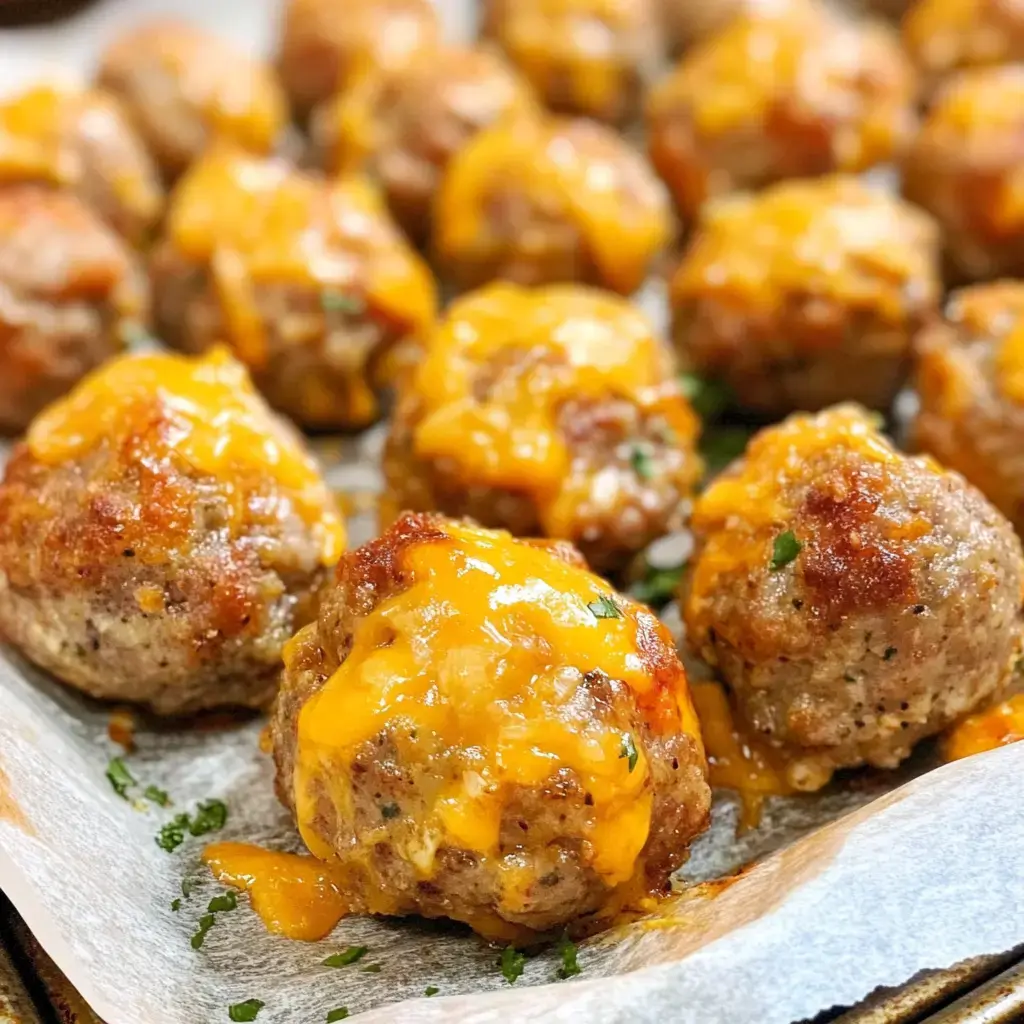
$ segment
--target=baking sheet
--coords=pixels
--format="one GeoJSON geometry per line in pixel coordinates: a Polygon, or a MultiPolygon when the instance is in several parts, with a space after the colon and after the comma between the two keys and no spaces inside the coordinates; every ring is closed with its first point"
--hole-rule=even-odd
{"type": "MultiPolygon", "coordinates": [[[[0,887],[8,894],[46,949],[108,1024],[200,1024],[228,1019],[229,1004],[261,999],[260,1024],[317,1022],[340,1005],[370,1021],[624,1021],[781,1022],[808,1017],[835,1004],[852,1004],[880,985],[898,985],[917,972],[1024,943],[1024,821],[1016,791],[1024,764],[1024,744],[914,777],[933,765],[927,746],[900,773],[853,776],[818,797],[769,801],[761,828],[736,839],[737,803],[729,794],[716,794],[713,826],[697,843],[683,875],[691,881],[713,879],[777,850],[730,885],[696,886],[652,919],[597,938],[580,948],[581,977],[557,982],[557,958],[551,953],[531,957],[513,989],[502,978],[495,951],[456,926],[416,921],[346,920],[321,944],[303,944],[268,935],[241,897],[237,911],[220,915],[200,951],[189,943],[210,898],[222,892],[199,861],[203,839],[190,839],[172,855],[155,845],[156,832],[174,813],[214,797],[229,805],[228,825],[214,838],[253,841],[284,849],[299,849],[294,830],[271,792],[272,766],[258,748],[259,720],[195,732],[143,726],[127,762],[136,780],[166,789],[175,804],[166,810],[119,799],[103,775],[108,759],[120,751],[106,738],[109,713],[37,673],[11,652],[0,651],[0,887]],[[348,945],[369,946],[361,964],[337,970],[320,966],[325,956],[348,945]],[[199,881],[189,898],[180,896],[183,878],[199,881]],[[379,963],[376,975],[359,967],[379,963]]],[[[273,36],[277,5],[261,0],[107,0],[62,27],[0,32],[0,91],[11,91],[43,77],[88,74],[104,39],[155,12],[189,18],[265,52],[273,36]]],[[[333,485],[350,493],[375,491],[379,429],[356,441],[317,444],[333,485]]],[[[472,0],[440,1],[454,36],[472,15],[472,0]]],[[[651,287],[643,304],[660,322],[665,317],[660,288],[651,287]]],[[[365,516],[351,525],[354,543],[366,537],[371,527],[365,516]]]]}

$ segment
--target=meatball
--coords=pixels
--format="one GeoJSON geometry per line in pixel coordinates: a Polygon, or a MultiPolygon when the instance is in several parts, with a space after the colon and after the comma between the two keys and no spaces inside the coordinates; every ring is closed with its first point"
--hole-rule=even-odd
{"type": "Polygon", "coordinates": [[[497,43],[532,84],[550,108],[563,113],[590,117],[619,124],[637,112],[645,85],[652,79],[661,55],[657,0],[484,0],[483,34],[497,43]]]}
{"type": "Polygon", "coordinates": [[[901,763],[918,740],[934,734],[996,693],[1009,679],[1021,646],[1023,565],[1021,546],[1009,523],[963,478],[926,459],[898,453],[857,406],[839,406],[814,416],[797,415],[756,435],[744,455],[699,498],[692,517],[698,548],[683,606],[691,646],[720,671],[746,725],[786,753],[788,781],[798,789],[813,790],[825,784],[835,769],[866,764],[889,769],[901,763]]]}
{"type": "Polygon", "coordinates": [[[610,130],[588,120],[525,120],[502,123],[480,133],[451,160],[438,192],[434,222],[436,255],[444,271],[461,288],[472,288],[498,278],[528,285],[573,281],[603,286],[627,295],[638,289],[656,255],[664,248],[672,234],[671,212],[665,190],[638,153],[610,130]]]}
{"type": "Polygon", "coordinates": [[[0,430],[19,433],[43,406],[67,392],[85,373],[119,351],[133,331],[138,331],[148,312],[145,274],[123,241],[72,194],[33,184],[0,185],[0,430]]]}
{"type": "Polygon", "coordinates": [[[438,516],[408,514],[379,539],[343,557],[316,623],[302,629],[286,649],[284,678],[271,723],[278,791],[313,855],[338,865],[344,895],[353,911],[460,919],[492,939],[545,931],[606,912],[631,893],[662,890],[685,857],[687,844],[707,823],[710,798],[704,753],[684,674],[668,631],[649,610],[616,593],[590,572],[570,545],[526,541],[438,516]]]}
{"type": "Polygon", "coordinates": [[[934,85],[944,76],[961,68],[1003,64],[1024,59],[1024,4],[1019,0],[916,0],[902,22],[902,34],[905,48],[915,61],[928,83],[934,85]]]}
{"type": "Polygon", "coordinates": [[[255,153],[264,154],[276,149],[289,118],[285,95],[270,66],[245,54],[229,43],[193,25],[173,20],[150,21],[118,38],[102,57],[98,82],[121,98],[166,176],[173,178],[181,173],[214,139],[227,139],[255,153]]]}
{"type": "Polygon", "coordinates": [[[160,714],[177,714],[220,705],[258,705],[275,692],[284,641],[315,614],[314,600],[345,540],[331,496],[297,437],[271,414],[253,389],[243,368],[222,350],[201,358],[166,355],[123,356],[85,379],[70,395],[42,412],[12,455],[0,488],[0,632],[32,661],[94,697],[144,703],[160,714]]]}
{"type": "Polygon", "coordinates": [[[781,183],[758,195],[736,195],[709,204],[670,286],[676,344],[686,368],[725,382],[739,405],[758,414],[780,415],[797,410],[815,410],[848,398],[877,409],[887,409],[906,376],[913,336],[921,325],[937,314],[941,291],[938,233],[932,219],[906,202],[869,189],[853,177],[834,177],[781,183]]]}
{"type": "Polygon", "coordinates": [[[1019,168],[1024,159],[1024,64],[960,72],[937,95],[906,159],[903,171],[903,194],[935,215],[943,230],[949,269],[953,277],[967,281],[1024,273],[1024,183],[1019,168]]]}
{"type": "Polygon", "coordinates": [[[278,63],[280,74],[296,112],[304,116],[316,105],[348,87],[365,71],[376,68],[394,68],[439,45],[441,31],[437,12],[431,0],[307,0],[288,0],[285,10],[278,63]]]}
{"type": "Polygon", "coordinates": [[[699,423],[680,390],[669,354],[644,315],[620,298],[577,286],[551,286],[533,290],[497,283],[457,301],[430,340],[424,360],[401,388],[384,455],[387,510],[438,510],[524,535],[541,535],[574,541],[595,567],[606,572],[620,569],[649,542],[682,525],[703,466],[694,449],[699,423]]]}
{"type": "Polygon", "coordinates": [[[795,0],[660,0],[662,22],[672,50],[680,52],[721,30],[732,20],[738,16],[749,12],[782,10],[795,0]]]}
{"type": "Polygon", "coordinates": [[[381,184],[393,214],[409,235],[422,242],[429,236],[430,212],[441,175],[451,158],[479,131],[506,117],[531,114],[536,106],[530,88],[500,56],[480,48],[448,48],[429,53],[398,69],[380,69],[361,78],[359,82],[316,110],[310,126],[320,163],[331,173],[365,171],[381,184]]]}
{"type": "Polygon", "coordinates": [[[390,220],[379,195],[365,179],[351,176],[331,181],[296,170],[281,159],[256,157],[221,148],[199,160],[182,180],[170,204],[164,237],[157,245],[151,263],[156,320],[163,338],[174,347],[196,353],[225,340],[252,372],[256,384],[272,404],[303,425],[315,429],[356,428],[372,422],[379,414],[376,390],[385,384],[412,338],[433,320],[436,301],[431,274],[390,220]]]}
{"type": "Polygon", "coordinates": [[[650,158],[673,194],[682,217],[691,219],[706,199],[734,190],[759,187],[784,178],[816,176],[837,170],[855,172],[889,161],[901,152],[914,126],[915,77],[889,26],[853,20],[810,4],[790,4],[782,12],[767,10],[742,16],[686,55],[675,71],[651,91],[647,112],[650,158]]]}
{"type": "Polygon", "coordinates": [[[915,443],[947,466],[963,474],[1024,533],[1024,284],[1009,281],[970,287],[953,294],[948,304],[945,321],[934,325],[920,336],[916,383],[921,405],[914,429],[915,443]]]}
{"type": "Polygon", "coordinates": [[[136,243],[143,242],[161,214],[163,202],[162,186],[154,162],[115,98],[98,90],[81,90],[41,85],[0,105],[0,182],[37,181],[72,190],[120,233],[136,243]]]}

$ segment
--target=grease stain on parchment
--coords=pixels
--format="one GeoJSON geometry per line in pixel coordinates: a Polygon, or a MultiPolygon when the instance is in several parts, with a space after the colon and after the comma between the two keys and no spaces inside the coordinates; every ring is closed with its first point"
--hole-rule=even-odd
{"type": "Polygon", "coordinates": [[[31,836],[37,836],[36,830],[27,815],[18,803],[13,794],[9,778],[1,765],[0,767],[0,822],[8,822],[25,834],[31,836]]]}

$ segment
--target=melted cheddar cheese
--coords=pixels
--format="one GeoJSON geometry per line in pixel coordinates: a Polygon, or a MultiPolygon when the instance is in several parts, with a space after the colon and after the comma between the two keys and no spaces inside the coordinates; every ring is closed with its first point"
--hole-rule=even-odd
{"type": "Polygon", "coordinates": [[[296,170],[283,160],[254,158],[220,146],[194,165],[177,188],[168,217],[168,236],[184,257],[210,266],[235,349],[248,366],[261,367],[267,358],[267,345],[257,301],[257,288],[267,285],[296,284],[369,305],[369,314],[417,331],[433,320],[437,300],[430,272],[392,225],[378,192],[362,177],[347,177],[330,183],[296,170]]]}
{"type": "MultiPolygon", "coordinates": [[[[491,233],[489,223],[495,199],[505,193],[523,196],[550,217],[556,212],[579,229],[588,252],[610,288],[628,295],[641,285],[651,260],[670,240],[671,224],[667,198],[661,186],[636,155],[618,136],[596,124],[580,121],[522,119],[498,124],[478,134],[452,160],[438,193],[435,215],[435,242],[440,256],[455,261],[462,253],[472,254],[491,233]]],[[[518,240],[522,246],[529,247],[530,237],[518,240]]]]}
{"type": "MultiPolygon", "coordinates": [[[[387,730],[398,759],[413,774],[424,810],[413,813],[396,806],[390,822],[357,834],[341,865],[358,862],[362,850],[387,840],[425,881],[436,871],[435,851],[444,846],[464,849],[494,863],[507,905],[517,906],[535,880],[513,851],[503,856],[498,843],[503,813],[519,787],[544,788],[561,769],[571,769],[589,797],[582,832],[584,858],[609,887],[631,880],[651,828],[652,780],[644,744],[606,716],[596,717],[582,694],[584,674],[596,669],[630,687],[648,729],[692,734],[699,744],[699,730],[681,667],[669,680],[653,671],[640,638],[653,629],[668,646],[672,641],[650,611],[614,595],[600,578],[505,533],[449,523],[442,534],[402,550],[402,575],[408,586],[357,623],[345,661],[301,709],[298,722],[294,789],[298,828],[312,853],[327,860],[336,854],[315,826],[325,794],[345,820],[353,815],[352,761],[362,746],[387,730]]],[[[286,666],[293,664],[302,636],[285,649],[286,666]]],[[[371,910],[387,912],[386,904],[370,892],[371,910]]]]}
{"type": "Polygon", "coordinates": [[[310,856],[273,851],[247,844],[224,842],[210,845],[203,851],[203,859],[217,880],[249,892],[252,906],[269,932],[304,941],[316,941],[328,935],[347,912],[347,904],[329,866],[310,856]]]}
{"type": "Polygon", "coordinates": [[[941,746],[945,760],[952,761],[1014,743],[1024,739],[1024,694],[1016,694],[1000,704],[969,716],[952,727],[943,738],[941,746]]]}
{"type": "Polygon", "coordinates": [[[412,385],[423,412],[413,434],[416,454],[456,466],[463,480],[530,494],[535,499],[546,535],[569,537],[573,510],[569,487],[570,455],[559,424],[560,409],[567,400],[624,398],[649,414],[661,416],[679,444],[692,446],[699,424],[672,377],[664,349],[646,317],[623,299],[574,285],[531,290],[497,283],[456,302],[434,334],[412,385]],[[505,359],[520,360],[522,372],[499,374],[485,395],[479,393],[477,381],[505,359]]]}
{"type": "Polygon", "coordinates": [[[234,496],[241,517],[252,489],[269,478],[276,486],[283,515],[291,506],[310,525],[319,541],[324,564],[334,564],[344,547],[345,533],[332,498],[313,461],[296,438],[272,417],[261,398],[257,395],[244,368],[220,348],[201,358],[164,354],[130,355],[115,359],[86,377],[71,393],[42,412],[28,429],[27,444],[34,458],[54,466],[81,457],[105,443],[115,444],[127,437],[137,424],[139,410],[157,410],[168,426],[162,435],[164,442],[195,471],[215,477],[234,496]]]}
{"type": "Polygon", "coordinates": [[[853,177],[836,176],[813,180],[786,182],[756,195],[725,198],[706,207],[699,231],[673,279],[671,289],[674,303],[697,302],[711,295],[722,296],[757,315],[778,315],[797,295],[827,298],[855,311],[865,310],[894,323],[902,323],[908,314],[908,286],[929,291],[934,302],[938,300],[937,231],[931,220],[911,205],[866,187],[853,177]]]}

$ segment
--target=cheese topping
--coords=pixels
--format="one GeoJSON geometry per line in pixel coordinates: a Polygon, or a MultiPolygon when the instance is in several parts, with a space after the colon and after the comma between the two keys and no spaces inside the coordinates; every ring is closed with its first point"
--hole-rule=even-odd
{"type": "MultiPolygon", "coordinates": [[[[642,738],[594,713],[583,678],[594,670],[628,684],[650,729],[700,735],[682,672],[655,672],[645,648],[653,631],[671,650],[671,639],[651,612],[612,594],[603,580],[509,534],[447,523],[444,536],[407,547],[400,556],[407,587],[357,623],[346,660],[300,711],[295,774],[296,815],[302,835],[312,853],[329,860],[334,852],[313,828],[326,784],[331,801],[347,816],[353,806],[350,766],[360,747],[387,729],[400,761],[416,775],[424,810],[408,813],[398,804],[382,816],[381,828],[357,838],[365,847],[388,838],[426,880],[435,871],[435,851],[444,845],[470,850],[485,858],[499,857],[499,832],[504,812],[517,787],[545,787],[561,769],[572,769],[589,798],[583,830],[585,858],[609,886],[631,879],[651,825],[651,776],[642,738]]],[[[511,902],[522,883],[521,868],[512,852],[497,865],[511,902]]],[[[285,647],[286,666],[297,648],[285,647]]]]}
{"type": "Polygon", "coordinates": [[[210,264],[235,346],[246,363],[260,367],[267,351],[255,289],[267,284],[291,284],[321,289],[327,297],[340,296],[344,301],[369,304],[370,314],[413,330],[424,328],[433,318],[437,300],[430,272],[393,226],[377,191],[362,177],[348,177],[331,182],[297,171],[283,160],[254,158],[220,146],[195,163],[178,186],[168,217],[168,234],[185,258],[210,264]]]}
{"type": "MultiPolygon", "coordinates": [[[[499,124],[476,135],[451,162],[438,194],[435,222],[437,250],[443,254],[473,253],[488,238],[495,199],[503,194],[524,195],[550,217],[562,216],[579,228],[589,253],[610,288],[628,295],[642,283],[651,259],[670,241],[671,223],[667,197],[662,187],[638,157],[616,134],[592,122],[528,119],[499,124]]],[[[519,244],[528,245],[531,239],[523,238],[519,244]]]]}
{"type": "Polygon", "coordinates": [[[649,414],[662,416],[679,444],[693,443],[699,424],[671,376],[666,352],[645,316],[624,300],[593,290],[567,285],[530,290],[497,283],[456,302],[433,335],[413,384],[424,413],[414,432],[414,447],[421,457],[449,461],[465,481],[526,492],[536,499],[547,534],[564,537],[558,495],[569,473],[570,455],[559,424],[560,409],[567,400],[627,399],[649,414]],[[492,366],[499,371],[484,394],[479,387],[492,366]],[[503,362],[516,365],[516,372],[501,372],[503,362]]]}
{"type": "Polygon", "coordinates": [[[140,411],[167,420],[161,439],[196,471],[214,477],[232,493],[242,517],[251,491],[269,478],[277,484],[283,515],[290,504],[311,527],[319,540],[324,564],[334,564],[344,547],[345,533],[332,498],[314,462],[295,437],[274,418],[253,388],[245,369],[220,348],[200,358],[166,354],[128,355],[114,360],[87,376],[71,393],[42,412],[28,429],[27,442],[33,457],[52,466],[78,458],[105,442],[115,444],[126,439],[138,424],[140,411]]]}
{"type": "Polygon", "coordinates": [[[910,310],[909,286],[924,293],[914,299],[914,304],[938,300],[937,231],[928,217],[908,204],[865,187],[856,178],[834,176],[815,180],[786,182],[757,195],[731,197],[708,205],[702,217],[701,227],[672,282],[673,301],[678,304],[718,295],[758,314],[775,315],[796,295],[822,297],[902,323],[910,310]]]}
{"type": "Polygon", "coordinates": [[[947,761],[955,760],[1024,740],[1024,694],[1016,694],[1000,704],[968,717],[951,728],[942,740],[942,751],[947,761]]]}

